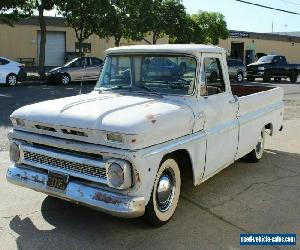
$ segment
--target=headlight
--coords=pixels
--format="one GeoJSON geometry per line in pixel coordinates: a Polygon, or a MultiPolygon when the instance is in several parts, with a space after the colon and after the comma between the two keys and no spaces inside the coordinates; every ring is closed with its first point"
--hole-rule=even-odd
{"type": "Polygon", "coordinates": [[[19,145],[14,142],[10,144],[9,152],[10,158],[11,161],[14,162],[18,162],[20,158],[20,152],[19,145]]]}
{"type": "Polygon", "coordinates": [[[107,175],[108,185],[111,187],[119,189],[126,189],[130,187],[131,185],[131,168],[128,162],[121,160],[110,160],[109,162],[108,160],[107,175]]]}
{"type": "Polygon", "coordinates": [[[112,186],[117,188],[121,187],[121,186],[124,182],[124,174],[123,170],[120,165],[116,163],[113,163],[109,166],[108,171],[108,177],[109,181],[112,186]]]}
{"type": "Polygon", "coordinates": [[[11,119],[13,126],[18,127],[25,127],[25,121],[21,119],[17,118],[11,118],[11,119]]]}
{"type": "Polygon", "coordinates": [[[263,67],[258,67],[259,72],[260,71],[264,71],[266,69],[263,67]]]}

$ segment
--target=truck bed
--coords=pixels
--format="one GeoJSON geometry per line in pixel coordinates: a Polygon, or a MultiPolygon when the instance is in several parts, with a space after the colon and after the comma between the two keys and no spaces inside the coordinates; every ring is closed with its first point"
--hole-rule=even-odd
{"type": "Polygon", "coordinates": [[[276,86],[268,85],[243,85],[233,84],[231,86],[233,94],[238,96],[239,106],[237,116],[240,124],[239,143],[237,157],[237,159],[248,153],[256,145],[261,129],[265,126],[270,129],[272,134],[276,134],[276,132],[280,130],[283,122],[283,89],[276,86]]]}
{"type": "Polygon", "coordinates": [[[276,86],[266,85],[247,85],[237,84],[233,84],[232,83],[231,88],[233,95],[235,95],[239,97],[250,95],[257,93],[267,91],[276,88],[276,86]]]}

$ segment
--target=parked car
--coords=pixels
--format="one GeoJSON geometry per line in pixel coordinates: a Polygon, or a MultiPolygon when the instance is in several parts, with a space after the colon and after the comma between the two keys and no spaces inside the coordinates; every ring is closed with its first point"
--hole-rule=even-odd
{"type": "Polygon", "coordinates": [[[17,85],[18,81],[23,81],[25,80],[27,75],[25,71],[25,65],[6,58],[4,57],[0,57],[0,84],[5,84],[9,86],[13,86],[17,85]]]}
{"type": "Polygon", "coordinates": [[[284,56],[278,55],[268,55],[262,57],[256,62],[248,65],[247,68],[248,80],[252,81],[256,78],[263,78],[263,82],[269,82],[273,76],[275,81],[280,82],[282,78],[289,78],[292,83],[297,82],[298,77],[300,73],[300,64],[289,64],[284,56]]]}
{"type": "Polygon", "coordinates": [[[47,81],[53,83],[51,82],[59,83],[64,85],[68,85],[72,82],[81,81],[96,81],[100,73],[103,64],[103,60],[95,57],[80,57],[72,60],[64,65],[63,66],[51,69],[50,71],[46,73],[47,81]]]}
{"type": "Polygon", "coordinates": [[[232,80],[236,80],[238,82],[243,82],[244,78],[247,77],[247,69],[243,62],[241,60],[235,59],[227,59],[228,70],[230,79],[232,80]]]}
{"type": "MultiPolygon", "coordinates": [[[[12,183],[96,209],[119,217],[132,218],[144,215],[149,222],[157,226],[164,224],[170,220],[176,209],[179,199],[183,172],[188,171],[194,176],[190,181],[195,185],[199,185],[245,155],[250,162],[258,162],[263,156],[266,134],[274,135],[283,127],[283,90],[279,87],[267,85],[248,85],[230,84],[226,60],[226,51],[218,47],[202,45],[138,45],[109,49],[101,75],[94,90],[88,94],[47,101],[23,107],[15,111],[10,117],[13,125],[13,130],[9,132],[10,146],[10,158],[13,163],[7,170],[7,180],[12,183]],[[172,77],[161,80],[144,79],[143,61],[155,57],[162,57],[175,63],[183,61],[189,63],[187,67],[194,70],[177,78],[172,77]],[[210,77],[209,65],[214,62],[217,66],[217,77],[210,77]]],[[[156,77],[165,73],[157,68],[156,77]]]]}

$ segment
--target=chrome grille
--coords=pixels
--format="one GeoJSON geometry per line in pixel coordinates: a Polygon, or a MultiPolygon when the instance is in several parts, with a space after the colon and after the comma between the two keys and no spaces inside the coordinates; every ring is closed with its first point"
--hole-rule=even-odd
{"type": "Polygon", "coordinates": [[[70,161],[60,159],[40,154],[27,151],[23,151],[25,160],[28,161],[45,165],[48,165],[55,168],[69,171],[86,175],[93,177],[96,177],[106,179],[106,170],[105,168],[101,168],[89,165],[70,161]]]}

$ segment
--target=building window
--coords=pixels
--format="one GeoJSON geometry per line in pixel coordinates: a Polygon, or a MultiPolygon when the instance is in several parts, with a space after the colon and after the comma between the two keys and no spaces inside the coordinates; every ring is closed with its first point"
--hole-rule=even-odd
{"type": "MultiPolygon", "coordinates": [[[[82,52],[85,53],[91,53],[91,43],[84,43],[80,44],[82,45],[82,52]]],[[[78,42],[76,42],[75,45],[75,51],[77,52],[81,51],[80,50],[79,46],[80,47],[78,42]]]]}

